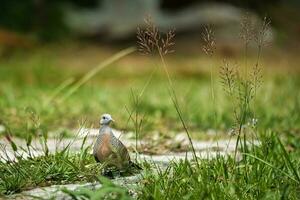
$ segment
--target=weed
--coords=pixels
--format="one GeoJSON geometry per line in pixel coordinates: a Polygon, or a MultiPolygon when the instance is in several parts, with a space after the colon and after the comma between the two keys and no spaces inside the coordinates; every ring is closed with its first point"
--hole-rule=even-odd
{"type": "MultiPolygon", "coordinates": [[[[131,47],[123,50],[117,53],[111,57],[106,60],[102,62],[96,67],[94,68],[86,74],[77,82],[67,90],[65,94],[61,97],[60,102],[64,101],[67,98],[71,95],[76,91],[77,91],[80,86],[81,86],[89,80],[94,76],[101,70],[109,65],[113,63],[117,60],[135,51],[135,49],[131,47]]],[[[55,90],[58,90],[59,92],[59,88],[63,88],[62,86],[70,84],[71,83],[67,82],[69,84],[63,84],[64,82],[55,90]]]]}
{"type": "MultiPolygon", "coordinates": [[[[204,44],[202,48],[205,54],[210,57],[211,60],[213,55],[214,55],[216,48],[216,44],[214,32],[212,27],[211,25],[206,27],[205,27],[204,31],[202,34],[202,38],[204,42],[204,44]]],[[[217,122],[217,117],[216,102],[216,98],[214,80],[214,68],[212,65],[210,68],[210,82],[211,98],[213,107],[214,119],[214,127],[216,130],[217,122]]]]}
{"type": "MultiPolygon", "coordinates": [[[[235,155],[236,157],[237,150],[239,145],[244,153],[247,153],[246,134],[243,128],[251,119],[254,115],[251,107],[253,101],[256,97],[257,93],[257,89],[260,87],[262,80],[261,68],[259,66],[259,60],[261,52],[261,48],[265,45],[263,43],[264,41],[265,33],[267,30],[269,22],[264,21],[262,27],[255,36],[253,26],[248,14],[243,19],[241,23],[241,37],[244,43],[245,51],[245,64],[244,66],[245,70],[243,75],[240,71],[240,68],[236,68],[230,67],[228,62],[224,61],[223,65],[220,69],[220,73],[221,81],[225,90],[233,103],[235,124],[233,128],[234,132],[237,136],[235,155]],[[248,71],[248,45],[255,37],[257,42],[258,48],[257,59],[255,64],[252,68],[252,73],[248,71]],[[243,134],[243,144],[241,140],[243,134]]],[[[252,118],[254,121],[257,120],[252,118]]]]}
{"type": "Polygon", "coordinates": [[[153,54],[156,52],[158,53],[161,63],[162,68],[163,68],[168,80],[169,86],[169,91],[172,102],[183,127],[188,137],[190,144],[196,163],[198,163],[198,160],[196,154],[191,137],[179,106],[177,96],[175,92],[173,83],[169,74],[164,56],[170,53],[174,52],[173,47],[175,43],[174,40],[175,35],[174,30],[170,30],[163,36],[162,34],[152,21],[150,17],[145,19],[146,26],[145,30],[138,28],[137,35],[139,47],[140,51],[145,54],[153,54]]]}
{"type": "Polygon", "coordinates": [[[101,187],[98,189],[94,190],[90,190],[84,187],[76,189],[75,191],[69,190],[65,188],[61,190],[67,194],[74,199],[78,200],[79,199],[88,199],[92,200],[107,199],[111,200],[115,199],[126,200],[130,200],[132,199],[127,190],[113,183],[108,179],[103,177],[98,177],[99,182],[101,183],[101,187]]]}

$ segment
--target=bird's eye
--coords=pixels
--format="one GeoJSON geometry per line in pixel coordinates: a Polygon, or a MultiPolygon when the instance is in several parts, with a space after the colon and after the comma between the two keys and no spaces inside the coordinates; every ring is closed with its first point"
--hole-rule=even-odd
{"type": "Polygon", "coordinates": [[[101,118],[106,119],[106,117],[104,116],[101,118]]]}

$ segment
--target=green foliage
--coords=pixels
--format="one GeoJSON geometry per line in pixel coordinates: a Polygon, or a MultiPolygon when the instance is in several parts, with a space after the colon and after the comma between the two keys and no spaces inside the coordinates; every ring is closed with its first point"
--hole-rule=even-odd
{"type": "MultiPolygon", "coordinates": [[[[227,158],[219,156],[211,160],[201,160],[199,169],[193,162],[183,160],[178,163],[171,163],[165,170],[159,169],[149,169],[145,172],[143,184],[140,188],[139,199],[283,199],[299,199],[299,186],[300,182],[289,168],[287,160],[283,162],[280,156],[285,156],[274,133],[263,133],[267,136],[260,137],[262,143],[261,146],[252,147],[248,155],[236,164],[232,156],[227,158]]],[[[299,171],[299,161],[295,153],[291,153],[288,158],[294,166],[297,166],[295,170],[299,171]]]]}
{"type": "Polygon", "coordinates": [[[0,148],[2,157],[0,163],[0,194],[8,194],[17,193],[30,188],[40,186],[46,186],[54,184],[60,184],[73,183],[78,181],[82,181],[84,182],[96,180],[96,178],[101,171],[101,167],[97,167],[93,156],[86,152],[90,149],[87,147],[81,148],[80,152],[76,153],[71,153],[69,150],[70,145],[67,145],[63,150],[58,150],[52,154],[48,154],[48,147],[44,142],[46,139],[41,139],[42,144],[47,146],[43,151],[43,155],[37,156],[31,151],[36,149],[30,145],[26,146],[29,148],[18,147],[19,151],[21,149],[25,153],[21,153],[14,148],[14,153],[16,160],[11,160],[5,147],[0,148]]]}
{"type": "Polygon", "coordinates": [[[104,177],[98,177],[99,181],[101,184],[100,188],[95,190],[90,190],[84,187],[76,189],[75,191],[72,191],[65,188],[61,190],[71,196],[74,200],[82,199],[89,200],[87,199],[94,200],[99,200],[104,199],[111,200],[116,199],[125,200],[129,200],[133,199],[129,196],[128,191],[123,188],[117,185],[116,185],[110,180],[104,177]]]}
{"type": "MultiPolygon", "coordinates": [[[[8,132],[14,136],[25,138],[31,135],[35,137],[40,133],[47,133],[51,131],[59,131],[55,134],[71,135],[69,130],[74,128],[82,118],[87,118],[87,124],[92,124],[97,128],[99,113],[107,112],[113,113],[116,120],[116,128],[135,131],[134,124],[127,123],[128,117],[126,106],[131,105],[131,90],[141,91],[148,77],[147,72],[143,75],[134,72],[130,74],[121,70],[120,66],[116,64],[104,70],[78,89],[70,98],[58,105],[58,97],[52,98],[55,89],[63,82],[73,77],[75,81],[87,73],[87,69],[65,68],[59,63],[60,56],[56,56],[54,48],[48,51],[41,50],[27,54],[15,55],[10,59],[0,61],[0,123],[6,127],[2,135],[8,132]],[[34,125],[26,108],[32,109],[39,120],[39,126],[34,125]],[[51,103],[47,105],[47,100],[52,99],[51,103]],[[122,90],[119,89],[122,84],[122,90]]],[[[214,110],[211,104],[209,74],[199,74],[195,71],[190,71],[194,76],[178,74],[169,67],[174,78],[173,82],[177,94],[182,94],[178,100],[181,108],[191,132],[195,132],[193,138],[202,138],[198,133],[208,131],[216,121],[216,129],[226,132],[232,127],[233,121],[232,101],[223,90],[220,82],[215,80],[216,106],[214,110]],[[216,120],[214,115],[216,109],[216,120]]],[[[260,129],[272,129],[280,132],[297,131],[300,127],[300,94],[294,91],[299,91],[299,74],[287,74],[282,71],[266,71],[264,79],[264,87],[260,88],[256,96],[254,109],[260,129]]],[[[158,71],[153,74],[151,82],[144,93],[138,109],[140,113],[146,113],[147,123],[144,123],[143,133],[139,136],[145,135],[155,127],[160,132],[164,133],[183,130],[178,121],[177,113],[170,99],[168,90],[164,86],[166,82],[163,75],[158,71]]],[[[65,94],[69,87],[63,87],[59,94],[65,94]]],[[[255,61],[249,57],[249,63],[255,61]]]]}

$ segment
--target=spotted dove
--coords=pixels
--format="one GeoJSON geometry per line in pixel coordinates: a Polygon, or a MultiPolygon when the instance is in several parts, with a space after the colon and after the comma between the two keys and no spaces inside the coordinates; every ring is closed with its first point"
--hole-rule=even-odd
{"type": "Polygon", "coordinates": [[[93,154],[97,162],[104,163],[108,166],[114,166],[118,168],[119,169],[123,169],[127,167],[131,164],[129,153],[124,145],[119,139],[115,137],[112,130],[110,126],[109,126],[112,121],[114,121],[111,116],[112,115],[106,114],[101,115],[100,124],[101,125],[97,139],[93,149],[93,154]]]}

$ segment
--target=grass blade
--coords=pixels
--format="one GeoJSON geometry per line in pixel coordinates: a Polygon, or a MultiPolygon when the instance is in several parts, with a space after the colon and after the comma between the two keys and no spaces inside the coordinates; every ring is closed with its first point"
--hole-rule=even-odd
{"type": "Polygon", "coordinates": [[[242,153],[243,155],[251,157],[261,162],[274,169],[280,172],[285,175],[292,180],[298,183],[299,183],[299,181],[295,179],[287,173],[280,169],[279,169],[266,161],[254,155],[247,153],[242,153]]]}
{"type": "Polygon", "coordinates": [[[278,142],[281,149],[282,150],[284,159],[287,161],[288,165],[288,166],[293,173],[296,178],[299,184],[300,182],[300,178],[298,173],[295,167],[291,161],[289,156],[281,141],[277,135],[276,137],[278,142]]]}
{"type": "Polygon", "coordinates": [[[86,74],[67,91],[66,92],[64,96],[63,95],[59,102],[60,103],[61,103],[71,95],[78,90],[78,88],[82,86],[84,84],[94,76],[101,70],[118,60],[124,57],[129,54],[134,52],[136,49],[132,47],[129,47],[129,48],[122,50],[102,62],[97,66],[91,70],[86,74]]]}

